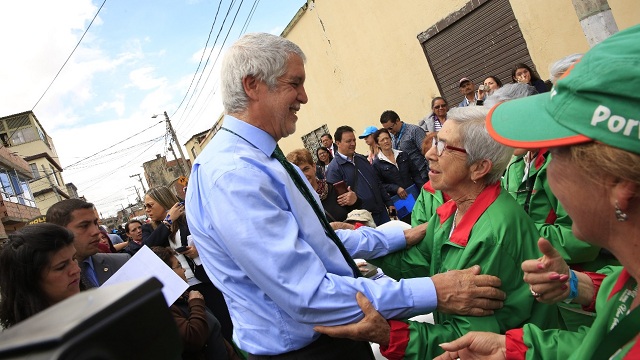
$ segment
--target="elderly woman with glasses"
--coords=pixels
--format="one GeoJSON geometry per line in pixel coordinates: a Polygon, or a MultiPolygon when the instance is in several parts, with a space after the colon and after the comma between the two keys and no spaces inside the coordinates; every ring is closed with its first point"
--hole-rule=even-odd
{"type": "MultiPolygon", "coordinates": [[[[483,273],[498,276],[502,281],[501,289],[507,294],[503,309],[495,311],[493,316],[477,317],[446,314],[438,311],[434,312],[435,324],[391,320],[388,327],[384,322],[371,332],[360,331],[371,336],[366,339],[380,344],[383,355],[390,359],[402,358],[419,359],[432,358],[442,352],[439,344],[450,341],[472,330],[481,329],[499,334],[530,321],[542,327],[557,327],[557,310],[555,306],[540,303],[532,296],[528,285],[522,281],[523,272],[520,266],[523,260],[539,256],[536,244],[539,235],[535,225],[513,198],[500,185],[500,178],[508,163],[513,150],[498,143],[489,136],[484,123],[488,110],[479,106],[451,109],[447,122],[434,138],[432,147],[424,154],[430,165],[429,179],[432,187],[447,194],[451,199],[441,205],[428,222],[425,240],[411,248],[368,261],[382,268],[386,274],[396,279],[433,275],[451,270],[480,265],[483,273]]],[[[330,335],[351,336],[349,331],[363,324],[359,323],[342,327],[317,329],[330,335]]]]}

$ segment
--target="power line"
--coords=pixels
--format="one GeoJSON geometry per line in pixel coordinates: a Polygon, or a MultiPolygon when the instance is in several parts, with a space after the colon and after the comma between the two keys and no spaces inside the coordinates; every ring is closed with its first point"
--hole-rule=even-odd
{"type": "MultiPolygon", "coordinates": [[[[208,104],[213,95],[217,92],[219,83],[219,81],[217,81],[205,99],[202,105],[199,109],[196,114],[182,129],[182,131],[187,132],[191,129],[192,124],[198,119],[199,119],[203,112],[205,108],[208,104]]],[[[260,0],[255,0],[253,5],[245,22],[240,32],[239,38],[244,34],[254,15],[260,0]]]]}
{"type": "MultiPolygon", "coordinates": [[[[63,168],[63,170],[67,169],[71,167],[89,159],[105,151],[106,151],[119,144],[143,133],[143,131],[138,131],[131,136],[117,143],[99,151],[76,162],[63,168]]],[[[149,130],[161,123],[164,121],[159,121],[159,122],[149,127],[142,130],[149,130]]]]}
{"type": "MultiPolygon", "coordinates": [[[[193,77],[185,95],[178,106],[177,106],[176,110],[172,116],[173,117],[180,107],[184,102],[184,101],[187,97],[199,70],[210,39],[217,20],[217,18],[222,2],[223,1],[220,1],[215,15],[213,23],[212,22],[211,28],[206,41],[200,60],[193,77]]],[[[203,70],[204,72],[204,67],[203,70]]]]}
{"type": "Polygon", "coordinates": [[[102,4],[91,21],[76,45],[55,76],[49,85],[41,96],[32,108],[31,111],[33,111],[48,91],[55,81],[63,69],[82,41],[84,37],[97,17],[107,0],[104,0],[102,4]]]}
{"type": "MultiPolygon", "coordinates": [[[[223,29],[230,12],[232,10],[235,0],[231,2],[226,14],[224,18],[219,31],[215,38],[213,46],[212,46],[202,71],[194,88],[185,107],[188,107],[196,92],[201,79],[208,64],[216,44],[223,29]]],[[[184,110],[180,118],[176,123],[176,127],[178,127],[178,123],[185,117],[185,112],[184,110]]],[[[174,113],[171,117],[173,117],[177,113],[178,109],[174,113]]],[[[204,88],[206,82],[201,86],[204,88]]],[[[243,5],[241,1],[240,6],[243,5]]]]}
{"type": "MultiPolygon", "coordinates": [[[[225,45],[231,31],[236,20],[242,5],[243,1],[242,0],[235,14],[232,22],[229,28],[218,53],[214,61],[213,65],[209,68],[209,72],[202,86],[201,90],[205,87],[216,64],[222,52],[222,49],[225,45]]],[[[199,91],[195,101],[189,110],[186,114],[183,112],[183,117],[186,116],[187,118],[203,92],[199,91]]],[[[195,90],[192,94],[192,98],[195,93],[195,90]]],[[[204,69],[202,74],[201,72],[201,77],[204,72],[204,69]]],[[[224,27],[224,21],[223,24],[224,27]]],[[[216,40],[217,42],[217,37],[216,40]]]]}

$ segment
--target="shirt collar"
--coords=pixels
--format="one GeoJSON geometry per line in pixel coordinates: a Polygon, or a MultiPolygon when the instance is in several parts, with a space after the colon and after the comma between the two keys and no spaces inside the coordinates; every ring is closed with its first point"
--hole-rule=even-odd
{"type": "Polygon", "coordinates": [[[88,265],[95,273],[95,270],[94,265],[92,260],[92,256],[89,256],[82,262],[88,264],[88,265]]]}
{"type": "Polygon", "coordinates": [[[223,122],[223,126],[240,136],[252,145],[264,153],[269,158],[273,153],[277,144],[274,138],[269,134],[263,130],[256,127],[246,122],[229,115],[225,115],[223,122]]]}
{"type": "MultiPolygon", "coordinates": [[[[487,186],[478,196],[454,230],[450,237],[450,241],[462,246],[466,246],[468,242],[471,230],[479,218],[484,212],[497,198],[501,191],[501,187],[499,181],[494,184],[487,186]]],[[[448,220],[456,211],[457,207],[454,201],[448,201],[438,208],[436,211],[440,219],[440,224],[442,224],[448,220]]]]}
{"type": "MultiPolygon", "coordinates": [[[[390,162],[388,158],[380,151],[378,154],[378,158],[385,161],[390,162]]],[[[397,161],[397,158],[398,154],[402,151],[394,149],[392,149],[392,150],[394,154],[394,158],[395,157],[397,161]]]]}

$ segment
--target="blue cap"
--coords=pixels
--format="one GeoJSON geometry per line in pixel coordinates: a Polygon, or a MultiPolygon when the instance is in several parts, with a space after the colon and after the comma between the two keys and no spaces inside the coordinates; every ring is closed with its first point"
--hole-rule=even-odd
{"type": "Polygon", "coordinates": [[[367,127],[366,127],[362,135],[359,136],[360,139],[363,139],[374,133],[378,130],[375,126],[369,126],[367,127]]]}

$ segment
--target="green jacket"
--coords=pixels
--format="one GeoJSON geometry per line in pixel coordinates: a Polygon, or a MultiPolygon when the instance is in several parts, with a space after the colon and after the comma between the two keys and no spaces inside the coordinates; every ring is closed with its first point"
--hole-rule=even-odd
{"type": "MultiPolygon", "coordinates": [[[[606,343],[612,341],[606,336],[620,304],[619,299],[625,292],[625,285],[634,286],[635,282],[622,267],[611,267],[613,273],[607,276],[602,283],[597,295],[596,306],[597,317],[591,327],[582,327],[576,332],[561,330],[542,330],[537,326],[529,324],[520,329],[511,330],[507,334],[507,359],[573,359],[580,360],[593,358],[596,350],[601,342],[606,343]]],[[[633,338],[620,348],[614,359],[640,359],[640,342],[633,338]]],[[[630,327],[632,334],[637,335],[640,331],[640,323],[635,323],[630,327]]]]}
{"type": "Polygon", "coordinates": [[[424,184],[417,199],[411,214],[411,225],[414,227],[427,222],[434,215],[437,208],[445,202],[449,200],[449,197],[445,194],[438,190],[433,189],[429,180],[428,182],[424,184]]]}
{"type": "MultiPolygon", "coordinates": [[[[524,155],[513,157],[502,180],[502,185],[516,200],[524,209],[528,208],[525,204],[529,197],[528,213],[534,222],[539,231],[541,236],[550,241],[553,246],[559,251],[567,263],[577,270],[594,272],[608,265],[619,265],[618,261],[611,257],[600,254],[600,248],[579,240],[574,235],[572,231],[572,221],[549,187],[547,179],[547,167],[551,159],[551,154],[545,149],[540,149],[530,168],[527,180],[523,181],[526,165],[524,161],[524,155]]],[[[594,315],[581,311],[580,306],[561,303],[559,307],[562,319],[560,328],[575,331],[581,326],[590,326],[594,319],[594,315]]]]}
{"type": "Polygon", "coordinates": [[[607,265],[606,259],[599,259],[600,248],[579,240],[572,234],[572,220],[552,192],[547,181],[547,167],[552,155],[545,149],[541,149],[530,169],[527,181],[522,181],[525,170],[524,156],[514,156],[511,161],[502,180],[502,185],[516,200],[523,208],[530,191],[529,214],[539,231],[541,236],[550,241],[553,246],[560,252],[567,263],[572,264],[579,264],[582,270],[595,271],[607,265]],[[526,189],[528,184],[530,190],[526,189]]]}
{"type": "Polygon", "coordinates": [[[435,325],[410,321],[399,329],[395,328],[389,349],[393,349],[393,354],[382,352],[389,358],[430,359],[443,352],[438,344],[456,339],[469,331],[487,331],[501,333],[529,322],[552,328],[557,326],[557,307],[538,303],[531,295],[528,285],[522,281],[523,275],[521,264],[523,260],[540,257],[537,247],[538,232],[531,220],[517,203],[497,183],[486,188],[476,199],[449,238],[456,209],[455,203],[450,201],[439,207],[429,222],[425,239],[412,248],[387,255],[370,261],[383,269],[385,273],[395,279],[428,276],[455,269],[463,269],[479,264],[483,273],[498,276],[502,281],[502,289],[507,295],[503,308],[495,312],[494,316],[477,317],[452,315],[434,312],[435,325]]]}

